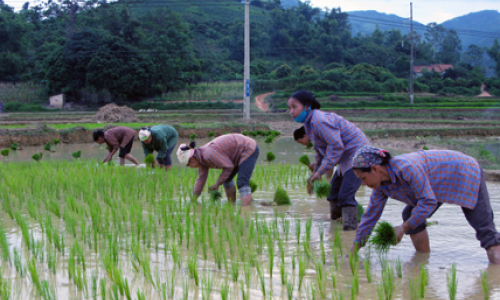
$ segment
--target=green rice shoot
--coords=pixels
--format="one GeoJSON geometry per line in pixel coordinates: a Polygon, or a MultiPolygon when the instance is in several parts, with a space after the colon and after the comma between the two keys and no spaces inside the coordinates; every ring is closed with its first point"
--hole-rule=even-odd
{"type": "Polygon", "coordinates": [[[249,183],[251,189],[251,193],[253,193],[257,190],[258,186],[258,184],[257,184],[252,180],[250,180],[249,183]]]}
{"type": "Polygon", "coordinates": [[[189,139],[194,140],[196,139],[196,134],[191,134],[190,136],[189,134],[189,139]]]}
{"type": "Polygon", "coordinates": [[[266,138],[264,142],[268,144],[272,143],[274,140],[274,136],[272,135],[270,136],[269,136],[266,138]]]}
{"type": "Polygon", "coordinates": [[[154,163],[155,159],[153,154],[151,153],[149,154],[145,157],[144,162],[145,163],[149,165],[152,165],[154,163]]]}
{"type": "Polygon", "coordinates": [[[391,246],[397,245],[397,239],[394,228],[389,222],[385,221],[380,221],[376,226],[373,231],[374,234],[369,241],[371,245],[373,245],[376,250],[380,252],[387,252],[391,246]]]}
{"type": "Polygon", "coordinates": [[[51,145],[49,141],[44,147],[44,150],[49,151],[51,151],[51,145]]]}
{"type": "Polygon", "coordinates": [[[56,139],[53,139],[54,146],[55,145],[56,145],[60,143],[60,140],[56,139]]]}
{"type": "Polygon", "coordinates": [[[301,155],[303,156],[299,157],[299,162],[303,164],[308,167],[311,163],[309,157],[306,155],[301,155]]]}
{"type": "Polygon", "coordinates": [[[38,162],[42,159],[43,155],[43,153],[39,152],[41,153],[37,153],[33,155],[32,154],[32,159],[38,162]]]}
{"type": "Polygon", "coordinates": [[[274,202],[278,205],[291,205],[291,202],[289,197],[286,191],[280,186],[279,186],[276,191],[274,197],[274,202]]]}
{"type": "Polygon", "coordinates": [[[326,198],[329,194],[331,186],[329,183],[324,180],[315,180],[313,183],[313,189],[315,194],[317,198],[321,199],[322,198],[326,198]]]}
{"type": "Polygon", "coordinates": [[[213,201],[217,201],[221,199],[222,197],[222,193],[218,190],[213,190],[211,191],[210,192],[210,200],[213,201]]]}
{"type": "Polygon", "coordinates": [[[5,157],[7,157],[9,155],[10,151],[9,149],[4,149],[0,151],[0,154],[5,157]]]}
{"type": "Polygon", "coordinates": [[[77,150],[79,151],[76,151],[72,153],[72,158],[73,156],[76,160],[77,159],[81,157],[81,150],[77,150]]]}
{"type": "Polygon", "coordinates": [[[16,143],[11,144],[10,149],[15,150],[17,150],[19,147],[18,143],[14,142],[16,143]]]}
{"type": "Polygon", "coordinates": [[[269,162],[271,162],[275,160],[276,158],[275,154],[271,152],[268,152],[266,156],[266,160],[269,162]]]}

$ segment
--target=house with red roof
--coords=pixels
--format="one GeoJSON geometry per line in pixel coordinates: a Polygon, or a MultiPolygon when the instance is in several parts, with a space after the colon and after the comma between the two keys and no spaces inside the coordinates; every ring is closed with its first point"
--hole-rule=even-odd
{"type": "Polygon", "coordinates": [[[432,65],[414,66],[413,69],[414,74],[417,77],[423,76],[423,73],[425,69],[426,69],[431,72],[437,72],[441,74],[441,76],[445,76],[443,75],[445,74],[447,69],[453,69],[453,65],[449,64],[430,64],[432,65]]]}

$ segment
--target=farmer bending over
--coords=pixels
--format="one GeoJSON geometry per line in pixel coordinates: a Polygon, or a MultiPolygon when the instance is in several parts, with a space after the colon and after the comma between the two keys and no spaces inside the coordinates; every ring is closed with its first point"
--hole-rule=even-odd
{"type": "MultiPolygon", "coordinates": [[[[311,142],[310,141],[308,137],[306,136],[304,127],[303,126],[293,131],[294,138],[296,142],[305,146],[309,146],[311,142]]],[[[328,171],[327,170],[326,175],[325,175],[327,179],[331,180],[333,175],[333,169],[332,169],[328,171]]],[[[312,162],[308,167],[310,171],[314,171],[316,164],[316,162],[312,162]]]]}
{"type": "Polygon", "coordinates": [[[316,163],[314,167],[313,174],[308,181],[308,192],[312,193],[311,182],[321,179],[322,175],[333,169],[335,165],[339,165],[332,178],[330,194],[327,199],[330,204],[330,214],[332,221],[342,217],[343,223],[343,230],[355,230],[358,224],[357,219],[357,202],[355,198],[355,194],[361,184],[360,180],[355,176],[351,168],[353,156],[356,150],[369,143],[363,132],[353,124],[334,113],[326,113],[319,110],[321,106],[312,93],[305,91],[297,91],[287,101],[291,116],[296,122],[304,123],[306,137],[313,143],[316,154],[316,163]]]}
{"type": "Polygon", "coordinates": [[[238,173],[237,185],[242,201],[242,206],[249,206],[252,199],[251,190],[249,182],[259,155],[259,149],[254,139],[238,134],[227,134],[219,137],[199,148],[195,150],[195,143],[191,142],[189,146],[181,144],[177,151],[177,157],[182,165],[186,165],[192,168],[198,168],[199,174],[194,187],[194,199],[197,199],[201,193],[207,180],[209,169],[221,169],[223,170],[215,184],[209,187],[209,191],[218,190],[220,185],[224,186],[228,200],[234,203],[236,200],[236,188],[233,179],[238,173]]]}
{"type": "Polygon", "coordinates": [[[139,165],[139,162],[130,154],[132,147],[136,131],[130,128],[124,127],[116,127],[105,131],[101,130],[97,130],[93,132],[93,139],[95,143],[101,144],[106,143],[109,151],[108,155],[104,158],[103,163],[105,163],[112,160],[114,154],[119,150],[120,164],[122,167],[125,163],[125,159],[129,160],[137,166],[139,165]]]}
{"type": "Polygon", "coordinates": [[[353,159],[353,169],[356,176],[360,178],[363,184],[373,189],[368,207],[362,218],[354,240],[353,248],[363,246],[382,213],[388,197],[401,201],[407,204],[402,213],[404,224],[395,227],[397,242],[401,241],[404,234],[409,234],[416,251],[426,253],[430,252],[429,238],[426,229],[426,220],[444,203],[459,205],[470,225],[475,229],[477,238],[482,246],[486,251],[490,262],[500,265],[500,235],[497,231],[494,224],[494,217],[482,169],[476,160],[459,152],[443,150],[419,151],[392,158],[388,151],[368,146],[357,151],[353,159]]]}
{"type": "Polygon", "coordinates": [[[156,126],[144,128],[139,131],[139,138],[141,142],[145,157],[155,151],[159,152],[152,166],[153,168],[157,165],[161,168],[165,168],[166,172],[170,169],[172,164],[171,155],[175,147],[178,140],[178,132],[173,127],[166,125],[154,125],[156,126]]]}

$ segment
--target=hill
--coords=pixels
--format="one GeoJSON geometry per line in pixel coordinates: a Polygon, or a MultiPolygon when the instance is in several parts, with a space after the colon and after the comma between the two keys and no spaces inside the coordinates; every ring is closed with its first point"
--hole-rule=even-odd
{"type": "MultiPolygon", "coordinates": [[[[403,34],[410,33],[410,23],[409,19],[403,18],[393,14],[387,14],[371,10],[369,11],[351,11],[347,12],[349,16],[349,21],[351,25],[351,31],[355,37],[359,32],[362,36],[371,34],[376,28],[378,26],[381,31],[389,31],[393,29],[399,29],[403,34]]],[[[421,34],[425,31],[425,25],[414,21],[414,30],[421,34]]]]}

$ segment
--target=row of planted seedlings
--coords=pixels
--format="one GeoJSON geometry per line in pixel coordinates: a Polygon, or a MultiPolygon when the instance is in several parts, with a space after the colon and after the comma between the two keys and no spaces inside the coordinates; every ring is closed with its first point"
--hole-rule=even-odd
{"type": "MultiPolygon", "coordinates": [[[[395,280],[394,269],[401,279],[401,263],[394,265],[383,258],[378,260],[382,268],[379,276],[372,275],[371,254],[366,255],[362,263],[357,255],[348,254],[348,240],[343,241],[339,226],[331,229],[331,237],[326,237],[323,221],[314,221],[311,217],[274,212],[270,214],[255,213],[224,202],[210,202],[206,194],[197,202],[192,202],[190,196],[197,174],[196,170],[175,167],[167,174],[149,169],[136,169],[97,165],[95,161],[72,163],[60,161],[39,164],[21,163],[0,165],[1,183],[5,188],[0,190],[3,207],[0,231],[0,250],[2,258],[0,292],[1,299],[208,299],[291,298],[304,297],[311,299],[363,299],[376,292],[380,299],[391,299],[396,293],[396,285],[402,286],[402,280],[395,280]]],[[[305,183],[306,168],[296,165],[267,164],[257,166],[253,179],[259,184],[260,189],[271,190],[279,186],[289,189],[305,183]]],[[[426,270],[422,267],[422,275],[409,284],[421,294],[425,294],[426,270]]],[[[211,171],[208,182],[215,182],[219,172],[211,171]]]]}

